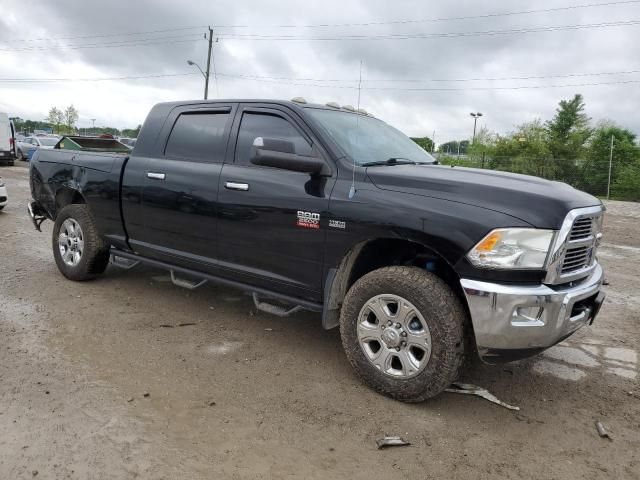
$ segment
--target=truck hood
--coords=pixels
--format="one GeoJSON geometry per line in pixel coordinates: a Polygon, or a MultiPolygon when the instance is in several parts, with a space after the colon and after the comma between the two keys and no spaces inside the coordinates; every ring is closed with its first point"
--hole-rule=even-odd
{"type": "Polygon", "coordinates": [[[520,219],[538,228],[558,229],[569,211],[576,208],[600,205],[601,200],[561,182],[551,181],[532,176],[489,170],[458,167],[427,165],[396,165],[394,166],[379,166],[367,168],[367,174],[375,186],[381,189],[443,199],[494,210],[520,219]]]}

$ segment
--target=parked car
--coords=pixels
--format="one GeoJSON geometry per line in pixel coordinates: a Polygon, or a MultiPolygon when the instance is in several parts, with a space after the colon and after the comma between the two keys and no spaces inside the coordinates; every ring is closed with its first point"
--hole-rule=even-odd
{"type": "Polygon", "coordinates": [[[134,148],[137,139],[133,138],[130,138],[122,137],[117,140],[121,142],[121,143],[125,145],[132,150],[134,148]]]}
{"type": "Polygon", "coordinates": [[[37,135],[24,138],[22,141],[17,142],[17,158],[24,161],[29,160],[34,151],[40,148],[47,149],[51,149],[59,142],[59,137],[55,136],[44,136],[37,135]]]}
{"type": "MultiPolygon", "coordinates": [[[[70,280],[84,281],[104,272],[112,255],[115,263],[140,262],[169,270],[174,284],[192,289],[209,280],[251,292],[257,309],[283,316],[302,309],[321,312],[323,328],[339,327],[346,357],[367,386],[402,401],[418,401],[437,395],[459,377],[465,356],[476,353],[487,363],[510,361],[537,354],[594,321],[603,302],[603,271],[596,258],[604,210],[601,200],[564,184],[512,173],[435,165],[432,157],[402,133],[368,114],[335,104],[315,105],[303,102],[237,100],[164,103],[155,106],[144,123],[135,150],[129,154],[58,150],[37,150],[31,166],[32,201],[28,206],[36,227],[47,218],[52,220],[53,257],[61,273],[70,280]]],[[[305,368],[302,357],[296,368],[305,368]]]]}
{"type": "Polygon", "coordinates": [[[8,195],[6,187],[2,178],[1,176],[0,179],[0,210],[1,210],[6,206],[8,199],[8,195]]]}
{"type": "Polygon", "coordinates": [[[16,155],[14,133],[15,133],[13,124],[6,113],[0,111],[0,162],[9,165],[14,165],[16,155]]]}

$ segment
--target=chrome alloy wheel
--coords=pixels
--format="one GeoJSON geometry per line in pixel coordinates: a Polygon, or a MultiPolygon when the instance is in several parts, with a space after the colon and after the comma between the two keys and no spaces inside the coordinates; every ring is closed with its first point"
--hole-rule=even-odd
{"type": "Polygon", "coordinates": [[[430,358],[432,345],[431,336],[427,324],[422,315],[415,306],[405,299],[397,295],[391,294],[382,294],[369,299],[360,310],[357,327],[358,340],[363,351],[370,362],[384,373],[395,378],[403,379],[412,377],[418,374],[426,367],[430,358]]]}
{"type": "Polygon", "coordinates": [[[84,248],[84,239],[82,230],[78,222],[71,218],[65,220],[61,226],[58,237],[58,243],[60,254],[65,264],[74,267],[80,262],[84,248]]]}

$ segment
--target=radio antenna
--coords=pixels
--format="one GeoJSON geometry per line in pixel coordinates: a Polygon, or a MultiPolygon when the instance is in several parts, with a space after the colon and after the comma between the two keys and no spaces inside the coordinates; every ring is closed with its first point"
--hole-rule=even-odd
{"type": "MultiPolygon", "coordinates": [[[[359,119],[360,111],[361,90],[362,78],[362,70],[363,62],[364,61],[360,60],[359,74],[358,89],[358,94],[356,112],[356,143],[358,140],[359,119]]],[[[349,199],[353,198],[355,194],[355,168],[356,166],[355,159],[353,159],[352,172],[352,183],[349,192],[349,199]]]]}

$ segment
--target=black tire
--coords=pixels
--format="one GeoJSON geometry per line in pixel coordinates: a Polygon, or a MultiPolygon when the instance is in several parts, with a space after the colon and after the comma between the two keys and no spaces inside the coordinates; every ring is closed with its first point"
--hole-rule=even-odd
{"type": "Polygon", "coordinates": [[[54,258],[59,270],[66,278],[76,281],[84,281],[89,280],[104,272],[109,262],[109,246],[99,235],[93,218],[86,204],[74,204],[64,207],[58,214],[53,228],[52,243],[54,258]],[[80,225],[84,245],[80,259],[76,265],[68,265],[63,258],[58,239],[63,225],[67,219],[72,219],[80,225]]]}
{"type": "Polygon", "coordinates": [[[439,394],[451,385],[460,375],[465,360],[465,326],[467,322],[466,312],[458,297],[445,282],[435,275],[419,268],[394,266],[379,269],[369,273],[358,280],[347,293],[341,311],[340,328],[343,347],[350,363],[364,383],[376,391],[401,401],[410,402],[420,402],[439,394]],[[427,363],[419,373],[409,378],[396,378],[385,373],[374,365],[367,357],[358,339],[358,323],[361,310],[367,301],[378,295],[383,294],[397,295],[414,305],[426,322],[431,338],[431,351],[427,363]]]}

